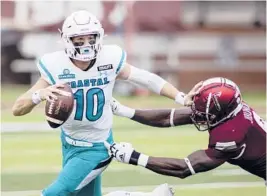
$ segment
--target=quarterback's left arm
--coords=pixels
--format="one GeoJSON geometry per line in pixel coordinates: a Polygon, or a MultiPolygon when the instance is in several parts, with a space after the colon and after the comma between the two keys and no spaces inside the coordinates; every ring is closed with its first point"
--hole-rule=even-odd
{"type": "Polygon", "coordinates": [[[182,159],[176,158],[154,157],[145,155],[134,150],[130,144],[126,143],[122,143],[110,145],[106,143],[105,145],[108,149],[110,153],[117,161],[129,164],[142,166],[154,172],[164,175],[177,177],[182,179],[197,173],[208,171],[213,169],[223,164],[226,161],[222,159],[212,159],[207,155],[205,150],[200,150],[196,151],[191,154],[186,158],[182,159]]]}
{"type": "Polygon", "coordinates": [[[149,89],[155,93],[162,95],[174,100],[178,103],[182,105],[189,106],[192,104],[192,97],[197,94],[197,90],[202,86],[202,82],[195,86],[194,91],[195,92],[192,91],[186,95],[183,93],[177,90],[174,86],[155,74],[142,69],[137,68],[127,63],[125,63],[122,69],[119,73],[117,77],[117,79],[128,80],[135,83],[145,87],[149,89]]]}

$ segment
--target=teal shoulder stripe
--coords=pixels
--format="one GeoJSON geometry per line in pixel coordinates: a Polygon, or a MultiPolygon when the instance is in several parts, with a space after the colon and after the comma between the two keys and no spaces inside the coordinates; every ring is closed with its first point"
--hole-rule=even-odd
{"type": "Polygon", "coordinates": [[[42,62],[43,61],[39,60],[40,67],[42,68],[52,83],[52,84],[56,84],[56,83],[51,74],[46,68],[42,62]]]}
{"type": "Polygon", "coordinates": [[[124,50],[122,50],[122,55],[118,66],[116,72],[117,75],[120,70],[123,64],[124,59],[126,54],[124,50]]]}

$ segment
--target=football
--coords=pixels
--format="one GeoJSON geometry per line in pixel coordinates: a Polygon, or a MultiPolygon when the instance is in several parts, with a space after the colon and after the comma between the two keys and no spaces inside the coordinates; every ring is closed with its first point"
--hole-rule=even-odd
{"type": "Polygon", "coordinates": [[[45,111],[46,119],[47,120],[49,125],[53,128],[57,128],[60,126],[68,119],[72,112],[74,104],[74,97],[71,89],[69,85],[68,84],[64,84],[64,88],[60,88],[60,90],[62,90],[67,93],[63,95],[59,94],[56,93],[56,94],[58,98],[57,100],[52,99],[54,100],[51,102],[46,101],[45,111]]]}

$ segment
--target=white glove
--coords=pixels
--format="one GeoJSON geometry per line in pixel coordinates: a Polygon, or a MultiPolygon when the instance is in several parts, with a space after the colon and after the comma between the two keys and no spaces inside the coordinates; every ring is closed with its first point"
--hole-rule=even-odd
{"type": "Polygon", "coordinates": [[[131,144],[129,143],[123,143],[125,142],[119,143],[113,143],[112,145],[105,141],[104,144],[107,149],[108,149],[109,155],[113,157],[118,161],[120,162],[129,164],[130,162],[131,156],[134,150],[131,144]]]}
{"type": "Polygon", "coordinates": [[[135,112],[135,110],[126,106],[123,105],[114,98],[112,98],[111,104],[111,108],[114,115],[130,118],[130,119],[134,116],[135,112]]]}
{"type": "Polygon", "coordinates": [[[120,116],[121,116],[119,111],[121,106],[120,102],[119,102],[114,98],[112,98],[111,102],[110,106],[111,104],[111,107],[113,114],[120,116]]]}

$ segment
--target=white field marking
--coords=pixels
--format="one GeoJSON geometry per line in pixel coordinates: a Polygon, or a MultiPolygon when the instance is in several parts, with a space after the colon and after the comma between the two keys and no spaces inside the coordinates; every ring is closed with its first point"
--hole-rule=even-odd
{"type": "MultiPolygon", "coordinates": [[[[231,188],[239,188],[246,187],[244,188],[259,187],[265,187],[263,182],[215,182],[213,183],[192,184],[191,184],[169,185],[172,187],[176,189],[176,190],[195,189],[212,189],[231,188]]],[[[106,193],[120,190],[129,191],[151,191],[159,185],[150,185],[148,186],[135,186],[115,187],[104,187],[102,191],[106,193]]],[[[25,196],[40,195],[41,190],[32,190],[30,191],[5,191],[1,192],[1,196],[25,196]]]]}
{"type": "MultiPolygon", "coordinates": [[[[1,173],[4,175],[11,175],[15,174],[19,175],[30,174],[35,174],[54,173],[58,173],[61,171],[61,167],[52,167],[48,169],[49,168],[35,168],[33,167],[32,169],[28,168],[16,168],[14,171],[14,168],[2,169],[1,173]]],[[[219,170],[211,172],[211,175],[214,176],[242,176],[253,175],[241,169],[232,169],[228,170],[226,169],[222,169],[224,170],[219,170]]],[[[145,174],[152,174],[153,172],[149,170],[141,170],[133,168],[119,168],[109,167],[106,171],[105,169],[105,173],[120,172],[133,172],[145,174]]]]}
{"type": "MultiPolygon", "coordinates": [[[[12,174],[21,174],[19,175],[28,174],[33,174],[54,173],[58,173],[62,170],[60,165],[56,166],[50,166],[44,165],[46,166],[30,165],[12,165],[12,167],[4,168],[2,166],[2,171],[1,169],[2,174],[7,174],[5,175],[12,174]]],[[[212,174],[210,175],[218,176],[222,176],[243,175],[251,175],[251,174],[242,169],[230,167],[222,167],[224,168],[219,168],[215,170],[210,172],[212,174]]],[[[111,165],[104,171],[107,172],[131,172],[131,171],[139,173],[143,173],[152,174],[153,172],[144,168],[140,167],[139,168],[128,165],[127,166],[119,167],[115,165],[111,165]]]]}
{"type": "MultiPolygon", "coordinates": [[[[14,168],[14,166],[11,166],[13,167],[2,169],[1,172],[3,174],[21,174],[19,175],[28,174],[34,174],[53,173],[59,173],[61,169],[61,167],[60,166],[56,167],[48,167],[50,168],[44,167],[46,168],[30,166],[31,167],[23,167],[19,166],[14,168]]],[[[145,169],[141,170],[140,169],[142,168],[132,167],[122,167],[124,168],[118,167],[114,167],[110,166],[104,171],[107,172],[126,172],[133,171],[143,173],[151,173],[151,171],[145,169]]]]}
{"type": "Polygon", "coordinates": [[[1,131],[2,133],[9,132],[7,133],[17,132],[34,131],[39,131],[37,132],[46,131],[44,132],[51,131],[55,131],[55,129],[52,129],[47,122],[31,122],[27,123],[17,122],[13,122],[7,123],[1,123],[1,131]]]}
{"type": "Polygon", "coordinates": [[[1,156],[6,158],[9,157],[25,156],[29,156],[38,155],[43,157],[45,155],[43,154],[56,155],[60,155],[62,154],[60,150],[50,149],[29,149],[21,151],[19,151],[16,149],[3,149],[2,147],[2,152],[1,156]]]}
{"type": "MultiPolygon", "coordinates": [[[[25,123],[20,122],[16,123],[2,123],[1,126],[1,133],[12,133],[31,132],[37,133],[44,132],[53,132],[57,133],[61,130],[59,128],[55,129],[53,129],[49,126],[47,122],[33,122],[25,123]]],[[[192,130],[173,132],[168,132],[168,136],[174,135],[185,136],[199,136],[195,133],[197,132],[198,133],[193,127],[192,130]]],[[[136,135],[139,135],[137,134],[138,132],[142,133],[140,137],[143,137],[144,131],[145,130],[139,131],[135,130],[136,135]]],[[[118,129],[116,129],[116,132],[118,132],[118,129]]],[[[125,131],[122,132],[125,133],[125,131]]]]}
{"type": "MultiPolygon", "coordinates": [[[[22,151],[18,151],[19,146],[16,143],[17,147],[13,149],[9,149],[13,147],[10,144],[8,149],[2,147],[2,152],[1,156],[5,158],[7,160],[21,159],[25,160],[29,160],[32,156],[36,156],[35,158],[37,159],[46,156],[48,157],[53,156],[53,157],[57,156],[61,157],[62,155],[60,146],[56,147],[53,149],[46,149],[48,150],[42,149],[32,149],[26,148],[28,149],[23,149],[22,151]]],[[[177,154],[177,149],[170,147],[173,147],[173,145],[168,145],[170,146],[165,145],[165,147],[171,149],[167,151],[169,152],[168,153],[172,154],[177,154]]],[[[153,145],[153,149],[158,153],[162,155],[166,152],[166,149],[164,152],[164,148],[159,149],[157,146],[155,149],[153,145]]],[[[188,148],[188,145],[179,145],[179,148],[184,149],[184,148],[188,148]]],[[[189,147],[193,150],[192,151],[195,149],[197,149],[198,146],[194,147],[193,145],[189,147]]],[[[19,143],[22,145],[27,142],[26,138],[23,142],[25,143],[19,143]]],[[[9,144],[14,143],[13,139],[12,142],[10,140],[9,144]]],[[[5,141],[5,144],[9,143],[7,142],[9,141],[5,141]]]]}
{"type": "MultiPolygon", "coordinates": [[[[18,132],[32,132],[30,131],[39,132],[49,132],[53,131],[60,130],[59,128],[57,129],[53,129],[49,126],[47,122],[43,121],[44,122],[2,122],[1,125],[1,132],[4,133],[9,132],[7,133],[18,132]]],[[[196,135],[194,130],[196,129],[192,128],[192,131],[182,131],[177,134],[181,135],[196,135]]],[[[260,116],[264,116],[266,115],[261,113],[260,116]]],[[[143,134],[143,129],[142,132],[143,134]]]]}
{"type": "Polygon", "coordinates": [[[227,169],[221,170],[222,169],[218,170],[214,170],[212,173],[212,175],[217,176],[232,176],[247,175],[251,175],[250,173],[242,169],[227,169]]]}

